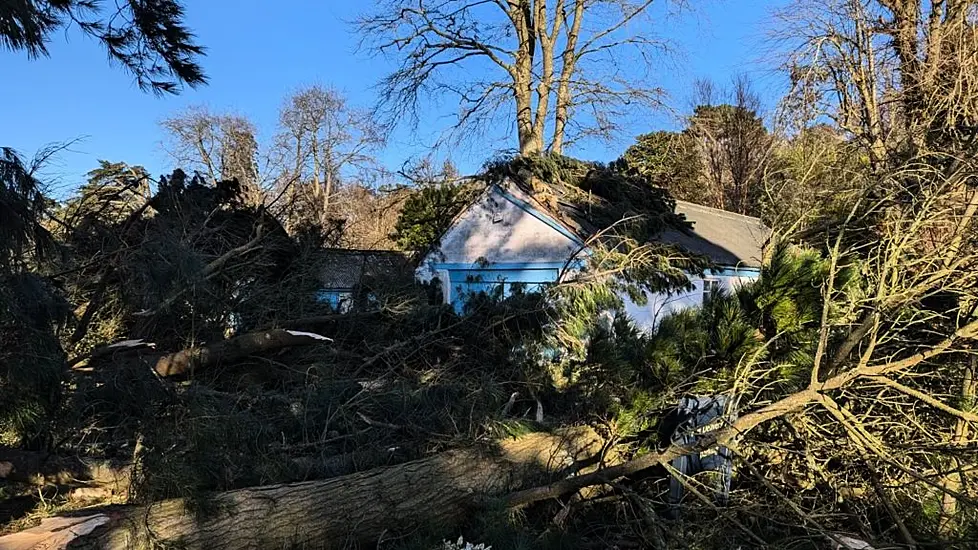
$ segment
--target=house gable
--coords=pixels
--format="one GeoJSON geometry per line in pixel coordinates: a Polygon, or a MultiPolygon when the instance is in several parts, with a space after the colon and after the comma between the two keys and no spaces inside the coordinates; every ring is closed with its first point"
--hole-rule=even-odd
{"type": "Polygon", "coordinates": [[[584,244],[570,229],[535,205],[533,199],[512,186],[505,189],[493,184],[459,216],[440,239],[439,246],[426,255],[417,271],[418,278],[426,282],[437,277],[441,283],[446,302],[457,303],[464,293],[488,290],[494,286],[518,283],[531,290],[543,284],[556,281],[571,258],[583,248],[584,244]]]}
{"type": "Polygon", "coordinates": [[[449,229],[442,236],[438,247],[425,256],[419,269],[419,275],[426,280],[426,268],[449,265],[474,267],[501,264],[520,264],[565,262],[583,247],[583,242],[559,222],[533,205],[532,200],[516,189],[503,189],[498,186],[490,186],[482,195],[459,215],[449,229]]]}

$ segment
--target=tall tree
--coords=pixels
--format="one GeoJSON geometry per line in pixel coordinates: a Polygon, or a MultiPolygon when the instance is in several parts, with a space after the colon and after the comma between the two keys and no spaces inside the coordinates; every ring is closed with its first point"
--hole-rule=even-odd
{"type": "Polygon", "coordinates": [[[733,90],[724,97],[717,97],[714,86],[706,81],[698,83],[697,105],[688,120],[686,133],[694,143],[702,162],[701,184],[708,190],[707,205],[742,214],[757,215],[759,211],[759,202],[763,189],[763,177],[774,143],[759,115],[760,100],[745,78],[737,78],[734,83],[733,90]]]}
{"type": "Polygon", "coordinates": [[[330,204],[341,183],[367,179],[378,166],[374,155],[385,141],[380,128],[369,114],[348,104],[346,98],[335,89],[315,85],[300,90],[287,99],[281,109],[276,147],[277,157],[282,164],[282,173],[279,185],[290,187],[285,191],[290,197],[289,203],[306,213],[299,215],[324,227],[329,224],[330,204]]]}
{"type": "Polygon", "coordinates": [[[629,147],[618,161],[628,172],[643,177],[653,184],[667,189],[674,198],[700,204],[707,204],[711,202],[710,189],[699,182],[703,170],[702,161],[692,137],[682,132],[657,131],[637,136],[635,143],[629,147]]]}
{"type": "Polygon", "coordinates": [[[109,6],[99,0],[6,0],[0,6],[0,46],[15,51],[24,51],[31,57],[48,56],[47,46],[53,34],[74,24],[83,32],[99,41],[105,48],[110,59],[117,61],[133,74],[140,88],[158,93],[177,93],[181,83],[194,87],[206,83],[206,78],[197,60],[205,50],[195,43],[195,36],[185,27],[183,4],[178,0],[135,0],[116,2],[109,6]]]}
{"type": "Polygon", "coordinates": [[[767,130],[760,115],[760,100],[745,78],[737,78],[730,91],[720,91],[709,81],[697,81],[692,113],[686,118],[686,126],[681,133],[656,132],[639,136],[636,143],[627,150],[621,160],[631,171],[650,179],[653,184],[667,188],[675,198],[747,215],[760,215],[765,179],[776,141],[767,130]]]}
{"type": "Polygon", "coordinates": [[[236,179],[241,187],[248,204],[258,204],[262,202],[257,158],[258,150],[255,125],[245,117],[238,115],[213,113],[204,107],[192,107],[162,121],[161,125],[168,135],[165,147],[170,156],[180,165],[199,171],[213,184],[219,181],[236,179]]]}
{"type": "Polygon", "coordinates": [[[123,162],[114,163],[100,159],[98,167],[87,174],[88,180],[66,204],[60,216],[66,227],[74,228],[82,218],[89,218],[110,223],[118,223],[124,220],[145,204],[150,197],[150,174],[141,166],[130,166],[123,162]]]}
{"type": "Polygon", "coordinates": [[[400,175],[409,182],[410,189],[390,236],[401,250],[418,254],[426,253],[432,246],[436,245],[442,234],[451,224],[458,213],[468,205],[481,188],[476,182],[459,179],[456,167],[449,161],[444,162],[439,170],[428,157],[417,162],[411,163],[402,169],[400,175]]]}
{"type": "Polygon", "coordinates": [[[521,154],[539,153],[546,149],[559,154],[578,137],[607,137],[617,132],[619,116],[641,105],[656,105],[661,91],[647,84],[653,58],[663,45],[650,31],[654,0],[491,0],[475,2],[464,0],[381,0],[376,10],[359,19],[359,30],[377,51],[394,54],[402,60],[400,66],[383,80],[381,105],[393,121],[407,114],[417,117],[425,96],[450,96],[458,99],[458,121],[453,131],[455,137],[465,136],[507,111],[506,119],[514,120],[521,154]]]}
{"type": "Polygon", "coordinates": [[[889,162],[926,149],[974,147],[978,124],[978,65],[975,55],[978,33],[975,18],[975,3],[970,0],[832,0],[824,2],[799,0],[780,13],[779,36],[796,47],[786,65],[794,83],[788,107],[798,121],[824,115],[857,140],[867,151],[871,164],[878,170],[884,169],[889,162]]]}

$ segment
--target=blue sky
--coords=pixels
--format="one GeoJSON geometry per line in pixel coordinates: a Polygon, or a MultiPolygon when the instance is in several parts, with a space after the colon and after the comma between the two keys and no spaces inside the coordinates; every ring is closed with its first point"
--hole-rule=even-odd
{"type": "MultiPolygon", "coordinates": [[[[386,60],[355,51],[358,40],[349,23],[361,8],[361,1],[241,0],[186,1],[187,20],[208,52],[202,63],[211,82],[208,86],[161,98],[138,90],[127,72],[106,62],[105,52],[91,40],[72,31],[55,33],[49,48],[51,57],[31,61],[22,53],[0,52],[0,72],[9,78],[0,88],[0,145],[11,146],[28,156],[47,143],[80,139],[50,166],[45,174],[59,196],[78,186],[99,159],[141,164],[157,175],[174,167],[161,148],[160,119],[191,105],[205,105],[214,111],[227,111],[247,116],[259,127],[259,140],[271,137],[282,100],[296,88],[315,83],[331,85],[344,92],[353,104],[368,107],[374,100],[373,87],[391,66],[386,60]]],[[[752,76],[769,104],[775,100],[778,81],[763,61],[765,27],[773,9],[785,0],[700,0],[693,12],[671,20],[655,32],[672,40],[679,54],[661,67],[655,83],[669,92],[668,103],[678,111],[684,110],[692,81],[708,77],[722,84],[741,72],[752,76]]],[[[380,161],[395,169],[408,158],[422,156],[446,119],[436,117],[413,134],[406,129],[396,132],[380,161]]],[[[475,170],[496,149],[515,146],[514,142],[440,153],[451,156],[464,171],[475,170]]],[[[628,139],[612,145],[591,144],[568,153],[581,158],[608,160],[616,157],[628,144],[628,139]]],[[[634,120],[637,131],[676,127],[675,112],[664,111],[634,120]]]]}

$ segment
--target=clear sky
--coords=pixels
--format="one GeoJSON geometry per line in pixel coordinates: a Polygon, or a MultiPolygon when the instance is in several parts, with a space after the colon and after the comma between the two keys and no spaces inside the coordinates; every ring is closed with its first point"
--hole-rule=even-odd
{"type": "MultiPolygon", "coordinates": [[[[354,105],[370,106],[374,99],[373,87],[390,67],[386,60],[355,52],[358,38],[349,24],[367,0],[199,0],[186,2],[187,21],[209,53],[202,62],[211,84],[196,90],[188,89],[178,96],[159,97],[140,91],[125,70],[107,63],[105,54],[95,42],[72,31],[54,34],[48,59],[28,60],[25,54],[0,51],[0,73],[8,79],[0,85],[0,143],[30,156],[44,144],[80,138],[45,174],[59,195],[82,184],[84,173],[96,166],[99,159],[144,165],[155,175],[174,167],[161,148],[160,119],[190,105],[205,105],[215,112],[229,111],[247,116],[260,128],[259,141],[273,135],[278,110],[284,98],[293,90],[313,82],[333,86],[343,91],[354,105]]],[[[679,55],[663,66],[655,83],[669,91],[668,103],[677,111],[684,110],[693,80],[705,77],[724,84],[737,74],[745,73],[754,78],[762,94],[772,102],[778,82],[762,61],[765,44],[765,28],[773,8],[784,4],[784,0],[691,0],[695,11],[670,21],[655,31],[674,41],[679,55]]],[[[397,168],[408,158],[421,156],[446,119],[434,118],[417,133],[398,131],[380,158],[388,167],[397,168]]],[[[464,171],[475,170],[494,150],[516,146],[514,142],[447,152],[464,171]]],[[[595,144],[568,153],[581,158],[607,160],[615,158],[628,144],[628,140],[608,146],[595,144]]],[[[639,131],[676,127],[675,112],[663,111],[635,122],[639,131]]]]}

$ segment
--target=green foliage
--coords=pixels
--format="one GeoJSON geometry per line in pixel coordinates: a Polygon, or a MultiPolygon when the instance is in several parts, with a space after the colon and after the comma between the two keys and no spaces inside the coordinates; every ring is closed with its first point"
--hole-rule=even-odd
{"type": "Polygon", "coordinates": [[[619,164],[606,165],[598,162],[587,162],[556,154],[543,154],[530,156],[500,157],[487,163],[484,176],[488,182],[500,182],[505,178],[510,178],[537,195],[544,204],[562,203],[571,207],[575,213],[568,215],[583,223],[590,232],[606,231],[614,227],[614,232],[644,243],[665,229],[690,227],[683,218],[675,213],[675,203],[668,192],[640,174],[628,172],[619,164]]]}
{"type": "Polygon", "coordinates": [[[53,248],[53,239],[42,222],[49,203],[42,190],[42,184],[34,177],[33,170],[11,149],[3,146],[0,150],[0,272],[24,267],[29,261],[41,261],[53,248]]]}
{"type": "Polygon", "coordinates": [[[48,56],[47,44],[54,33],[74,23],[86,34],[96,39],[103,45],[111,59],[120,63],[135,76],[140,88],[160,93],[176,93],[180,82],[194,87],[207,81],[196,59],[203,55],[204,49],[195,43],[193,34],[185,27],[183,5],[179,0],[153,0],[122,3],[116,11],[95,0],[13,0],[2,3],[0,10],[0,46],[15,51],[26,51],[30,57],[48,56]]]}
{"type": "Polygon", "coordinates": [[[458,214],[466,207],[482,189],[473,182],[458,181],[437,183],[426,185],[417,190],[406,200],[392,236],[400,249],[408,252],[423,253],[435,246],[458,214]]]}
{"type": "Polygon", "coordinates": [[[52,283],[35,272],[55,249],[53,239],[43,224],[49,204],[32,172],[11,149],[3,148],[0,152],[0,405],[0,433],[7,439],[14,439],[35,447],[47,445],[53,415],[60,404],[64,371],[64,355],[58,339],[58,330],[65,326],[71,316],[70,308],[52,283]]]}
{"type": "Polygon", "coordinates": [[[700,183],[701,173],[703,169],[701,159],[690,136],[684,133],[658,131],[641,135],[636,138],[636,143],[630,146],[615,164],[627,172],[643,177],[659,187],[666,189],[674,198],[704,205],[709,199],[708,188],[700,183]]]}
{"type": "Polygon", "coordinates": [[[70,307],[48,281],[32,273],[21,273],[13,275],[0,275],[0,404],[0,430],[21,440],[42,444],[38,439],[50,433],[53,420],[52,415],[58,411],[62,396],[62,383],[65,373],[65,358],[58,336],[58,329],[66,325],[71,316],[70,307]]]}
{"type": "MultiPolygon", "coordinates": [[[[808,382],[819,335],[823,305],[822,293],[831,274],[829,261],[814,251],[783,244],[776,246],[758,281],[741,286],[736,293],[715,292],[702,307],[686,309],[662,318],[651,333],[641,333],[623,316],[616,317],[610,330],[600,331],[593,323],[580,325],[578,336],[585,356],[570,359],[565,371],[573,373],[571,389],[578,392],[594,411],[604,411],[624,438],[636,438],[644,449],[660,444],[658,428],[664,413],[683,395],[741,392],[748,387],[764,395],[783,395],[783,391],[794,391],[808,382]]],[[[835,290],[843,297],[859,291],[855,266],[844,266],[836,271],[835,290]]],[[[838,322],[844,312],[836,308],[829,311],[829,322],[838,322]]],[[[585,315],[586,308],[568,314],[585,315]]]]}
{"type": "Polygon", "coordinates": [[[748,215],[760,215],[765,193],[765,177],[773,140],[753,106],[751,93],[739,83],[735,104],[703,104],[696,107],[686,121],[686,127],[679,133],[662,131],[641,135],[617,162],[625,172],[639,175],[666,189],[677,199],[748,215]]]}
{"type": "MultiPolygon", "coordinates": [[[[770,342],[768,349],[777,362],[782,376],[792,388],[807,382],[813,363],[822,320],[823,307],[831,307],[827,321],[835,324],[843,312],[825,303],[823,293],[831,275],[831,263],[816,251],[797,247],[783,241],[775,246],[768,264],[763,267],[759,280],[740,289],[741,302],[756,326],[770,342]]],[[[845,296],[858,291],[857,266],[845,264],[838,267],[833,284],[835,291],[844,298],[836,298],[835,302],[845,302],[845,296]]]]}
{"type": "Polygon", "coordinates": [[[113,223],[112,217],[103,217],[100,223],[81,223],[67,241],[84,258],[113,253],[114,262],[88,267],[76,275],[73,287],[78,298],[95,297],[104,284],[102,300],[113,304],[114,316],[102,320],[107,323],[120,322],[121,332],[132,338],[150,338],[158,345],[177,348],[196,342],[220,339],[230,332],[266,326],[284,307],[293,306],[293,301],[279,301],[274,308],[271,294],[306,290],[305,299],[312,303],[315,288],[310,280],[289,289],[274,286],[288,274],[296,253],[295,244],[272,216],[262,209],[245,205],[241,198],[241,190],[235,181],[206,185],[197,178],[189,180],[179,169],[169,177],[161,177],[156,194],[149,201],[153,215],[113,223]]]}
{"type": "MultiPolygon", "coordinates": [[[[99,215],[113,221],[121,221],[138,210],[142,203],[150,198],[150,174],[141,166],[130,166],[123,162],[112,163],[104,160],[99,160],[99,167],[88,172],[88,181],[78,191],[79,199],[83,202],[97,205],[99,215]]],[[[84,210],[79,204],[80,209],[84,210]]]]}
{"type": "Polygon", "coordinates": [[[150,199],[150,176],[142,166],[130,166],[123,162],[113,163],[100,159],[98,168],[89,172],[87,181],[57,214],[65,225],[76,230],[83,230],[85,224],[97,223],[108,224],[121,223],[143,206],[150,199]]]}

